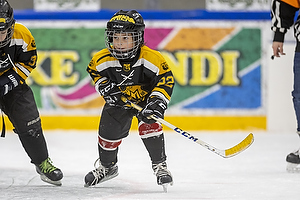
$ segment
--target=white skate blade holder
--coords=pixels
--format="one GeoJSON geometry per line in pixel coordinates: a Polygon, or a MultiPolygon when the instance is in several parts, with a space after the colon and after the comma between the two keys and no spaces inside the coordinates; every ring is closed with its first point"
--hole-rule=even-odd
{"type": "Polygon", "coordinates": [[[56,186],[61,186],[62,184],[60,180],[58,181],[53,181],[49,179],[49,178],[42,174],[40,176],[41,180],[47,183],[52,184],[56,186]]]}
{"type": "Polygon", "coordinates": [[[173,183],[173,182],[169,183],[166,183],[162,184],[163,190],[166,194],[168,190],[168,186],[171,185],[172,187],[173,183]]]}
{"type": "Polygon", "coordinates": [[[95,186],[100,183],[107,181],[114,178],[120,174],[118,173],[114,174],[114,175],[103,178],[100,182],[94,185],[92,185],[84,184],[84,187],[91,187],[95,186]]]}
{"type": "Polygon", "coordinates": [[[167,188],[169,184],[167,182],[166,184],[162,184],[163,190],[166,194],[167,192],[167,188]]]}

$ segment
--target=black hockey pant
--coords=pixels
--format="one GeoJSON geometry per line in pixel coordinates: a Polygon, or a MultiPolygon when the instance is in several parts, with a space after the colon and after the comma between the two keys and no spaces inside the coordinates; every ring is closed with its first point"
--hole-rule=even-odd
{"type": "Polygon", "coordinates": [[[32,163],[39,164],[43,161],[48,158],[48,152],[46,142],[42,130],[41,126],[41,122],[38,110],[35,101],[34,96],[32,91],[28,85],[24,84],[17,87],[4,96],[0,98],[0,103],[1,109],[8,117],[14,127],[14,132],[18,134],[20,140],[26,152],[30,158],[32,163]]]}
{"type": "MultiPolygon", "coordinates": [[[[117,161],[118,147],[121,143],[122,139],[128,136],[130,129],[133,117],[137,114],[137,111],[133,109],[123,109],[119,107],[113,107],[106,104],[105,103],[102,113],[100,121],[99,130],[98,144],[99,156],[102,165],[107,167],[112,165],[116,163],[117,161]]],[[[145,138],[142,137],[142,140],[148,152],[151,159],[152,163],[159,163],[166,160],[164,138],[163,133],[158,136],[145,138]]]]}

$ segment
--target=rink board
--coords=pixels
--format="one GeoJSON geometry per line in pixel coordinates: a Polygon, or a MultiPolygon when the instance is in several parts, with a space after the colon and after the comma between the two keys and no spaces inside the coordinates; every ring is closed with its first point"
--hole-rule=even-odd
{"type": "MultiPolygon", "coordinates": [[[[215,131],[230,130],[266,130],[266,117],[254,116],[234,116],[230,117],[226,116],[205,116],[207,117],[199,116],[188,117],[174,116],[169,116],[164,119],[166,120],[174,125],[179,128],[186,131],[207,130],[215,131]]],[[[98,129],[100,117],[98,116],[41,116],[42,124],[44,130],[54,130],[58,129],[75,130],[96,130],[98,129]]],[[[5,118],[5,124],[7,130],[11,130],[14,128],[6,116],[5,118]]],[[[138,130],[138,123],[136,118],[134,118],[132,123],[131,130],[138,130]]],[[[165,130],[170,130],[170,128],[164,126],[165,130]]]]}
{"type": "MultiPolygon", "coordinates": [[[[266,57],[264,56],[266,47],[266,39],[269,33],[268,20],[255,18],[252,14],[248,19],[240,19],[241,13],[230,15],[230,19],[222,18],[223,13],[215,13],[214,19],[200,18],[202,17],[176,19],[150,19],[151,15],[146,13],[145,24],[146,22],[145,37],[146,45],[161,52],[172,70],[175,80],[175,88],[165,117],[176,125],[191,130],[233,130],[266,129],[267,123],[266,101],[267,97],[266,86],[266,57]]],[[[33,90],[41,116],[44,129],[97,129],[100,115],[104,102],[95,90],[86,68],[91,58],[96,52],[105,47],[104,40],[106,19],[84,19],[73,21],[70,16],[73,13],[65,13],[65,19],[46,20],[43,16],[34,20],[23,16],[18,21],[26,25],[35,37],[38,49],[38,56],[37,67],[31,74],[27,81],[33,90]]],[[[212,13],[204,13],[205,17],[212,13]]],[[[135,122],[132,128],[136,128],[135,122]]]]}

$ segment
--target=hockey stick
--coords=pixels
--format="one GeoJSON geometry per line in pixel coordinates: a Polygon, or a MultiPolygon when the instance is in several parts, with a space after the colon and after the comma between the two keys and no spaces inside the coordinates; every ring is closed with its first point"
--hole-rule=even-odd
{"type": "MultiPolygon", "coordinates": [[[[165,120],[154,115],[152,115],[151,118],[163,124],[172,129],[176,132],[197,143],[209,150],[215,153],[224,158],[228,158],[236,155],[240,153],[246,149],[253,143],[254,139],[254,137],[252,133],[251,133],[242,141],[236,145],[228,149],[222,150],[218,149],[211,145],[201,140],[187,132],[182,130],[179,128],[166,121],[165,120]]],[[[127,103],[128,104],[139,111],[143,110],[141,109],[143,108],[134,103],[128,100],[126,97],[122,96],[121,98],[123,102],[127,103]]]]}

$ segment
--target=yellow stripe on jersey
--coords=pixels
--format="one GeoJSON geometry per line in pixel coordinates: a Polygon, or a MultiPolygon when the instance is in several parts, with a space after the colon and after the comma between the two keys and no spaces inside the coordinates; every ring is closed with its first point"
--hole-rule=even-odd
{"type": "MultiPolygon", "coordinates": [[[[28,77],[30,73],[30,72],[34,69],[30,68],[22,63],[16,63],[14,67],[12,68],[10,69],[12,69],[24,80],[26,80],[28,77]]],[[[9,70],[9,69],[6,70],[0,73],[0,76],[9,70]]],[[[21,83],[23,83],[22,80],[21,83]]]]}
{"type": "MultiPolygon", "coordinates": [[[[88,68],[92,69],[90,70],[98,71],[98,72],[103,70],[106,69],[105,67],[100,69],[101,64],[112,61],[118,61],[117,59],[111,56],[110,52],[106,49],[102,49],[102,50],[96,53],[93,57],[90,63],[89,64],[88,68]]],[[[105,66],[110,67],[107,64],[103,66],[105,66]]]]}
{"type": "Polygon", "coordinates": [[[299,0],[282,0],[282,2],[284,2],[296,8],[300,8],[300,5],[299,0]]]}
{"type": "Polygon", "coordinates": [[[23,63],[18,63],[17,62],[16,67],[12,68],[25,80],[27,78],[33,69],[34,68],[29,67],[23,63]]]}
{"type": "Polygon", "coordinates": [[[158,92],[162,94],[165,98],[164,99],[161,95],[157,95],[158,96],[159,96],[165,100],[167,99],[168,101],[165,102],[169,102],[171,98],[170,95],[166,92],[167,91],[161,88],[155,87],[152,91],[151,95],[156,95],[155,93],[156,92],[158,92]]]}
{"type": "Polygon", "coordinates": [[[116,58],[112,57],[108,49],[102,49],[102,50],[96,53],[91,60],[89,64],[87,69],[88,73],[92,76],[92,78],[95,83],[100,79],[102,78],[102,77],[99,72],[107,68],[105,66],[109,67],[108,66],[106,62],[114,61],[117,62],[119,61],[116,58]]]}
{"type": "Polygon", "coordinates": [[[111,57],[111,53],[108,51],[109,50],[105,48],[98,52],[93,56],[93,60],[94,60],[96,65],[95,66],[95,70],[97,66],[103,63],[110,61],[118,61],[117,59],[112,56],[111,57]]]}

